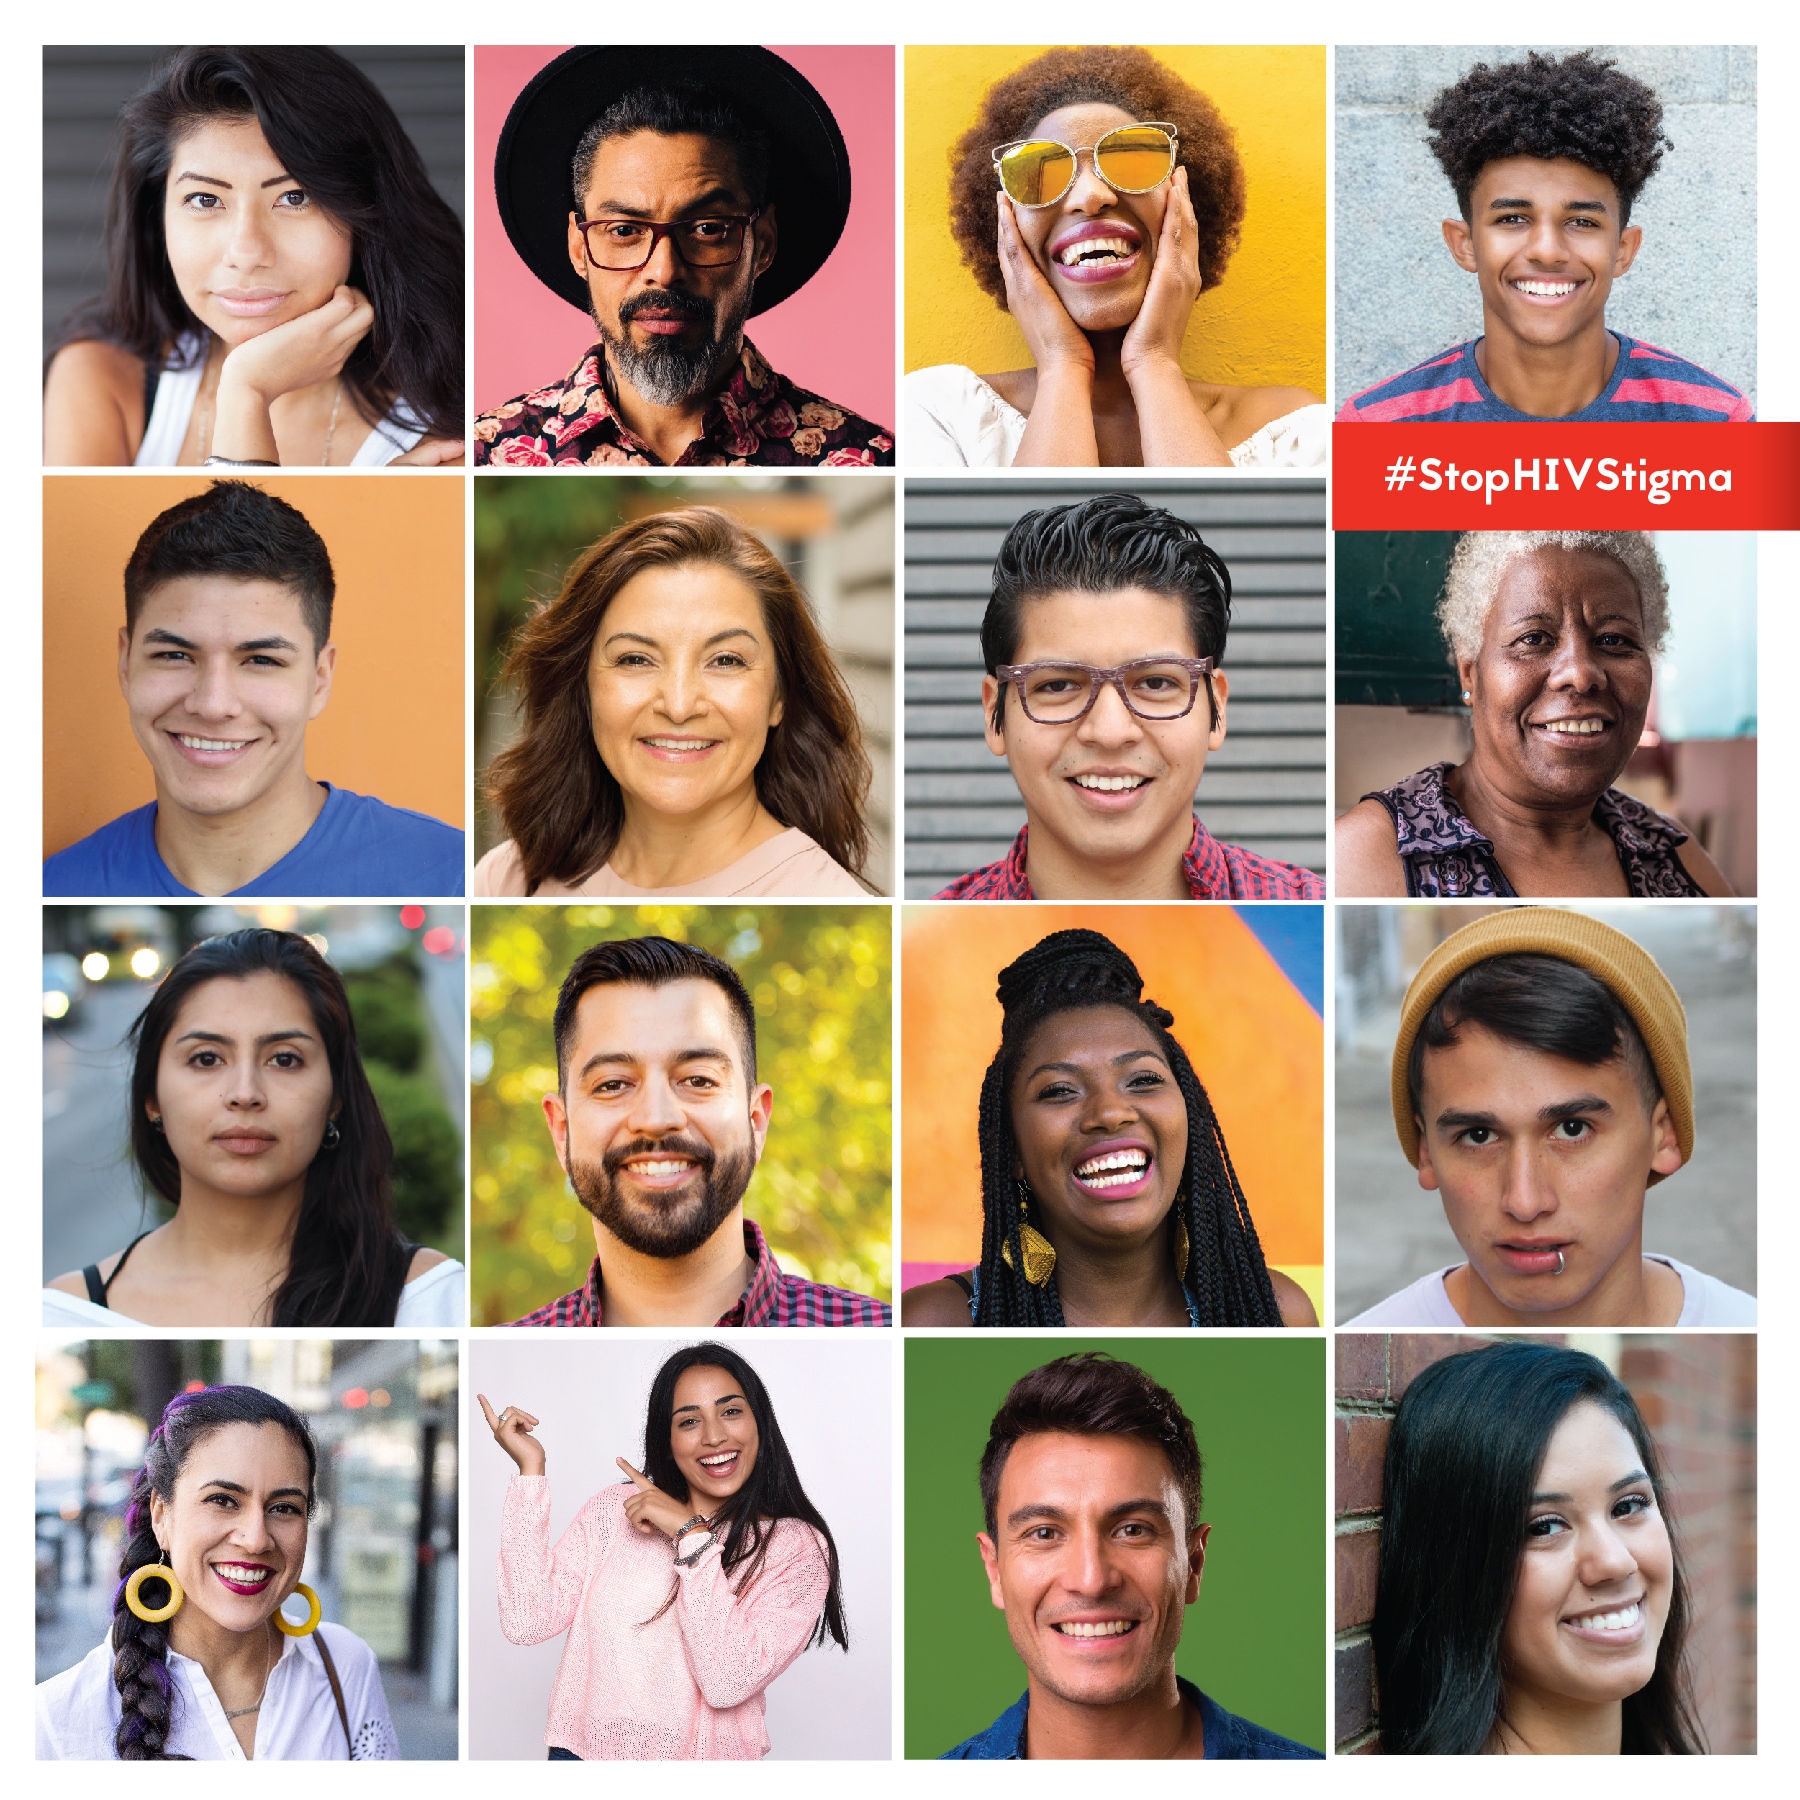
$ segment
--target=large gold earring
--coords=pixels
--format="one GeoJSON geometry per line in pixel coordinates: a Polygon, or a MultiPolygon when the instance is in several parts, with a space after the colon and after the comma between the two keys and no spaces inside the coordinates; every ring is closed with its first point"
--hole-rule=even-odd
{"type": "Polygon", "coordinates": [[[1178,1195],[1172,1214],[1175,1223],[1174,1248],[1176,1271],[1179,1280],[1185,1283],[1191,1257],[1191,1239],[1185,1219],[1185,1196],[1178,1195]]]}
{"type": "MultiPolygon", "coordinates": [[[[1024,1277],[1033,1287],[1042,1287],[1052,1279],[1056,1261],[1056,1252],[1053,1244],[1031,1225],[1028,1218],[1028,1186],[1021,1180],[1016,1183],[1019,1200],[1020,1224],[1019,1230],[1024,1264],[1024,1277]]],[[[1008,1268],[1015,1267],[1009,1240],[1002,1240],[1001,1258],[1008,1268]]]]}
{"type": "Polygon", "coordinates": [[[165,1622],[179,1610],[185,1598],[184,1591],[173,1570],[160,1561],[156,1564],[139,1566],[129,1578],[125,1590],[126,1604],[131,1613],[144,1622],[153,1624],[165,1622]],[[140,1598],[141,1584],[150,1579],[165,1581],[169,1591],[169,1598],[161,1608],[149,1608],[140,1598]]]}
{"type": "Polygon", "coordinates": [[[278,1606],[274,1615],[274,1622],[280,1632],[289,1637],[303,1637],[311,1634],[320,1622],[322,1608],[316,1592],[304,1582],[297,1582],[292,1592],[304,1598],[309,1607],[309,1615],[304,1623],[297,1625],[288,1622],[278,1606]]]}

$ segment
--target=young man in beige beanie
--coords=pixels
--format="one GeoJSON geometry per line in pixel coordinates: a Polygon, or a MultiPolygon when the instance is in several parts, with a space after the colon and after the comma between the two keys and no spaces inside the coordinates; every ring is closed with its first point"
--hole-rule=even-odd
{"type": "Polygon", "coordinates": [[[1654,960],[1630,937],[1585,915],[1557,908],[1519,907],[1490,916],[1447,937],[1422,966],[1406,994],[1392,1064],[1392,1098],[1397,1135],[1424,1188],[1437,1191],[1467,1262],[1434,1272],[1348,1322],[1352,1327],[1535,1327],[1724,1326],[1756,1324],[1756,1298],[1667,1256],[1643,1252],[1645,1190],[1685,1166],[1694,1144],[1693,1093],[1682,1002],[1654,960]]]}

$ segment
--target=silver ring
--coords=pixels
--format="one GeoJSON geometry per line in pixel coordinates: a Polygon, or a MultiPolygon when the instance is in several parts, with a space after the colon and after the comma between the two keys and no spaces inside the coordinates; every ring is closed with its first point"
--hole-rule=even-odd
{"type": "Polygon", "coordinates": [[[1566,1261],[1563,1250],[1560,1247],[1557,1251],[1558,1259],[1558,1264],[1555,1272],[1558,1276],[1564,1272],[1566,1261]]]}

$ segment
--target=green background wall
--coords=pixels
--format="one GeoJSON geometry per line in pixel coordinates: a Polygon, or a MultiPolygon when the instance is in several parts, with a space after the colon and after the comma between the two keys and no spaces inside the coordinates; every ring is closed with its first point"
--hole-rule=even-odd
{"type": "Polygon", "coordinates": [[[905,1345],[905,1756],[933,1759],[990,1723],[1026,1689],[1025,1671],[1007,1636],[1004,1614],[993,1606],[974,1536],[984,1527],[976,1473],[991,1419],[1014,1380],[1056,1356],[1101,1349],[1137,1364],[1176,1395],[1194,1424],[1204,1464],[1204,1519],[1213,1526],[1200,1598],[1187,1612],[1176,1668],[1227,1709],[1324,1752],[1326,1748],[1325,1345],[1321,1338],[1102,1338],[1060,1333],[969,1339],[908,1339],[905,1345]]]}

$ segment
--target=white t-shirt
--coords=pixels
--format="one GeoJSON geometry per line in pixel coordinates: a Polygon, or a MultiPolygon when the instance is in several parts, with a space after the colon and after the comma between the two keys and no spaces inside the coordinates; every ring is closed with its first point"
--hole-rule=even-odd
{"type": "MultiPolygon", "coordinates": [[[[910,465],[946,467],[1012,467],[1029,421],[974,371],[962,365],[935,365],[904,376],[906,415],[903,459],[910,465]]],[[[1235,467],[1322,467],[1328,460],[1330,416],[1327,406],[1315,402],[1269,422],[1228,452],[1235,467]]]]}
{"type": "MultiPolygon", "coordinates": [[[[400,1754],[375,1656],[363,1641],[341,1625],[323,1624],[305,1638],[284,1638],[281,1658],[272,1669],[256,1724],[253,1760],[399,1760],[400,1754]],[[329,1682],[314,1640],[325,1635],[342,1688],[352,1748],[348,1748],[329,1682]]],[[[36,1757],[40,1760],[115,1760],[121,1701],[114,1679],[111,1636],[73,1667],[36,1686],[36,1757]]],[[[171,1650],[165,1656],[172,1687],[172,1722],[166,1750],[196,1760],[247,1760],[202,1665],[171,1650]]]]}
{"type": "MultiPolygon", "coordinates": [[[[1427,1275],[1347,1322],[1348,1327],[1440,1328],[1463,1329],[1467,1325],[1452,1305],[1444,1285],[1444,1277],[1459,1265],[1451,1265],[1427,1275]]],[[[1755,1297],[1667,1256],[1655,1255],[1650,1258],[1672,1269],[1684,1285],[1683,1309],[1676,1323],[1681,1327],[1754,1326],[1757,1322],[1757,1303],[1755,1297]]]]}
{"type": "MultiPolygon", "coordinates": [[[[452,1327],[467,1324],[466,1281],[463,1265],[451,1258],[435,1265],[404,1286],[394,1322],[396,1328],[452,1327]]],[[[86,1298],[52,1288],[42,1289],[44,1327],[116,1327],[140,1323],[119,1311],[94,1304],[86,1298]]]]}

